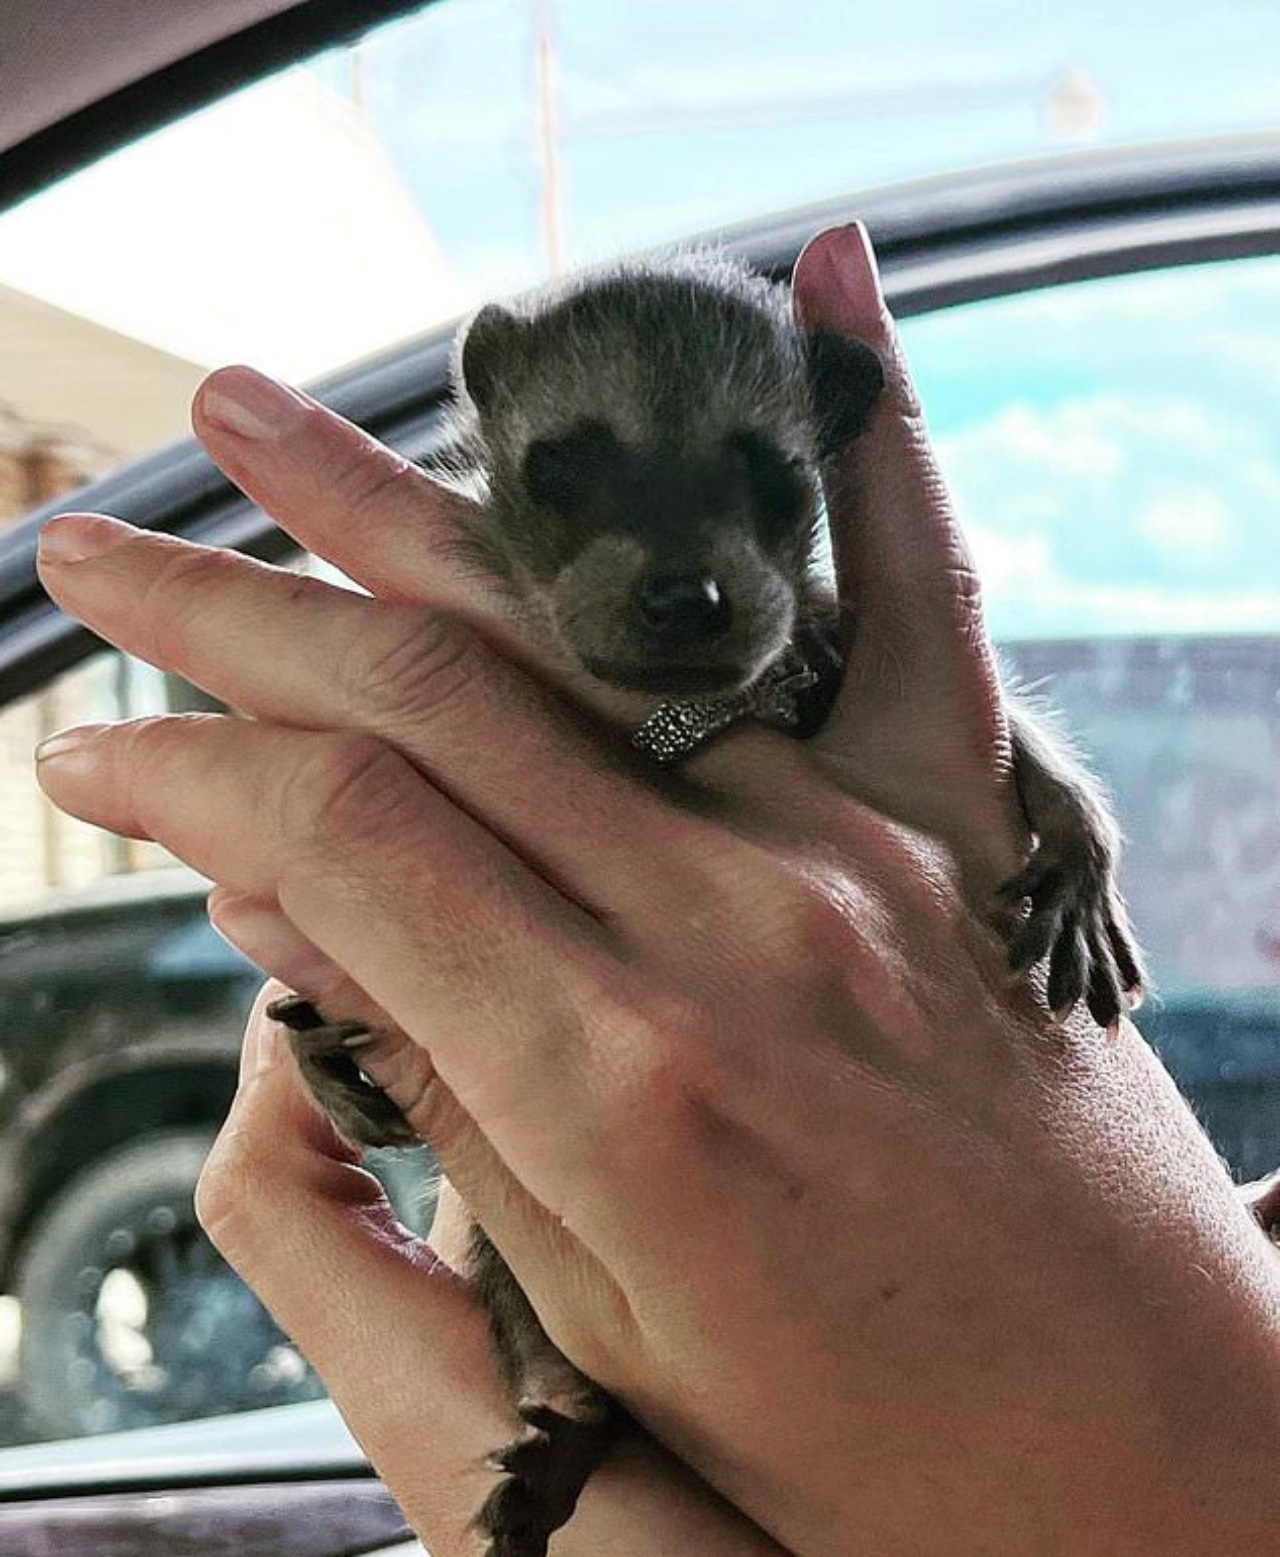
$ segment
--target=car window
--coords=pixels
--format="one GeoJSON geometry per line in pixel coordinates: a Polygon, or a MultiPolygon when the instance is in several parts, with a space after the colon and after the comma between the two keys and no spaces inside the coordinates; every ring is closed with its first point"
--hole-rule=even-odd
{"type": "Polygon", "coordinates": [[[204,1155],[233,1090],[239,1034],[259,979],[254,969],[210,930],[202,910],[206,885],[151,842],[116,838],[55,811],[32,781],[32,743],[62,724],[181,710],[209,702],[191,686],[117,653],[101,653],[0,712],[0,1151],[6,1169],[0,1195],[0,1316],[0,1442],[76,1436],[176,1419],[209,1410],[273,1404],[320,1393],[303,1361],[213,1251],[195,1224],[191,1194],[204,1155]]]}
{"type": "MultiPolygon", "coordinates": [[[[1086,1],[1053,16],[1008,0],[839,8],[821,0],[599,6],[595,0],[444,0],[147,136],[0,216],[0,526],[185,433],[192,391],[211,366],[238,359],[308,382],[442,324],[477,302],[579,264],[892,181],[1058,151],[1254,130],[1273,122],[1280,13],[1271,0],[1231,0],[1226,13],[1182,0],[1086,1]]],[[[1262,260],[1060,288],[909,321],[908,346],[972,538],[1008,664],[1055,701],[1116,792],[1130,839],[1126,883],[1160,989],[1143,1020],[1241,1174],[1280,1161],[1276,772],[1280,303],[1276,261],[1262,260]]],[[[150,844],[111,838],[53,812],[35,790],[30,747],[61,724],[201,705],[196,690],[120,656],[102,653],[0,715],[0,1443],[238,1410],[316,1392],[305,1365],[199,1235],[190,1212],[193,1178],[232,1089],[236,1044],[258,978],[203,922],[203,886],[150,844]]],[[[379,1164],[409,1221],[428,1214],[427,1163],[391,1157],[379,1164]]]]}
{"type": "MultiPolygon", "coordinates": [[[[245,1019],[262,977],[212,930],[204,912],[207,884],[150,841],[121,839],[64,815],[49,804],[33,779],[32,748],[44,735],[67,724],[219,707],[191,684],[113,651],[96,655],[0,713],[0,1182],[0,1445],[107,1432],[315,1398],[323,1393],[317,1379],[259,1303],[217,1256],[195,1221],[193,1194],[200,1167],[231,1099],[245,1019]]],[[[435,1175],[428,1153],[387,1151],[369,1155],[407,1225],[422,1228],[429,1216],[435,1175]]]]}
{"type": "Polygon", "coordinates": [[[186,433],[190,393],[208,368],[241,359],[295,381],[310,381],[453,318],[476,302],[576,265],[884,183],[1045,154],[1275,127],[1280,11],[1270,0],[1234,0],[1216,8],[1186,0],[1082,0],[1068,9],[1027,7],[1016,0],[901,0],[893,6],[833,6],[829,0],[707,0],[600,6],[596,0],[442,0],[145,137],[0,216],[0,401],[15,413],[7,433],[0,417],[0,466],[26,495],[8,508],[36,505],[48,492],[43,468],[53,450],[61,472],[88,476],[186,433]]]}
{"type": "Polygon", "coordinates": [[[1057,707],[1114,793],[1127,839],[1123,884],[1154,969],[1155,993],[1137,1021],[1167,1059],[1238,1175],[1255,1177],[1280,1163],[1280,807],[1277,803],[1280,701],[1280,258],[1266,258],[1097,282],[991,301],[906,323],[906,342],[981,574],[989,617],[1011,672],[1057,707]]]}
{"type": "MultiPolygon", "coordinates": [[[[986,302],[908,321],[903,327],[928,414],[981,571],[990,618],[1009,669],[1056,706],[1114,792],[1128,839],[1123,882],[1154,967],[1157,994],[1140,1018],[1240,1177],[1261,1173],[1280,1161],[1280,840],[1274,760],[1280,745],[1280,398],[1265,388],[1280,358],[1280,261],[1268,258],[1094,282],[986,302]]],[[[151,844],[118,840],[55,813],[33,784],[30,745],[62,723],[199,706],[197,689],[116,654],[101,654],[1,713],[0,1009],[6,1014],[0,1145],[15,1166],[0,1228],[11,1254],[0,1311],[0,1439],[87,1432],[306,1397],[317,1389],[304,1364],[195,1231],[189,1196],[203,1151],[229,1097],[236,1045],[257,976],[203,921],[203,886],[151,844]],[[20,1116],[40,1120],[14,1148],[2,1139],[20,1116]],[[192,1346],[187,1320],[199,1313],[205,1343],[192,1346]],[[63,1110],[39,1101],[49,1092],[71,1101],[63,1110]],[[164,1345],[178,1335],[184,1349],[176,1362],[164,1345]]],[[[383,1168],[411,1218],[426,1214],[428,1165],[389,1158],[383,1168]]]]}

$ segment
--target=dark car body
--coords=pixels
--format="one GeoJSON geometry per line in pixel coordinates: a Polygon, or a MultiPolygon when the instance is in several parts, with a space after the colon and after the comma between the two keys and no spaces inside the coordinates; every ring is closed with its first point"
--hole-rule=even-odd
{"type": "MultiPolygon", "coordinates": [[[[193,1199],[199,1168],[234,1094],[244,1022],[262,974],[213,930],[204,909],[208,883],[182,867],[105,879],[84,890],[52,895],[27,914],[0,918],[0,1292],[19,1296],[23,1312],[19,1404],[11,1421],[0,1408],[0,1438],[73,1436],[311,1399],[320,1386],[246,1288],[216,1256],[195,1221],[193,1199]],[[153,1368],[138,1373],[114,1361],[101,1304],[113,1272],[126,1272],[147,1293],[145,1331],[153,1368]],[[205,1312],[195,1333],[188,1323],[197,1308],[205,1312]]],[[[426,1152],[384,1151],[369,1157],[407,1225],[419,1227],[430,1212],[433,1169],[426,1152]]]]}
{"type": "Polygon", "coordinates": [[[38,1212],[90,1164],[147,1131],[217,1127],[231,1099],[244,1016],[261,975],[210,928],[204,912],[204,885],[183,870],[105,882],[43,903],[29,916],[0,919],[0,1259],[0,1290],[11,1290],[15,1260],[38,1212]]]}

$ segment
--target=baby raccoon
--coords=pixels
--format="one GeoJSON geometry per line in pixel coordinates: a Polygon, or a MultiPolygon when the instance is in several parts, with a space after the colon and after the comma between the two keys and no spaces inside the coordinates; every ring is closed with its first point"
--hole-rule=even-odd
{"type": "MultiPolygon", "coordinates": [[[[870,348],[794,323],[789,292],[719,255],[697,254],[595,274],[514,308],[482,308],[460,340],[455,373],[459,407],[455,447],[445,467],[483,497],[475,538],[488,567],[506,580],[525,629],[553,652],[580,694],[602,712],[641,728],[641,747],[660,760],[681,754],[690,738],[744,713],[770,719],[802,737],[819,729],[839,688],[844,656],[831,589],[819,560],[823,524],[820,464],[860,432],[883,386],[882,366],[870,348]]],[[[1115,886],[1116,829],[1098,787],[1046,725],[1013,697],[1008,698],[1015,778],[1037,844],[1029,863],[999,894],[1012,970],[1022,974],[1047,957],[1047,1000],[1061,1014],[1083,999],[1096,1021],[1108,1028],[1141,989],[1144,975],[1115,886]]],[[[482,1230],[475,1229],[472,1277],[493,1321],[495,1344],[527,1432],[491,1461],[504,1474],[477,1517],[491,1557],[542,1557],[551,1534],[570,1518],[581,1488],[627,1420],[620,1407],[557,1353],[511,1273],[482,1230]]],[[[293,998],[273,1010],[291,1028],[303,1073],[344,1134],[371,1146],[415,1140],[393,1104],[361,1078],[357,1055],[366,1031],[350,1023],[328,1023],[307,1002],[293,998]]]]}

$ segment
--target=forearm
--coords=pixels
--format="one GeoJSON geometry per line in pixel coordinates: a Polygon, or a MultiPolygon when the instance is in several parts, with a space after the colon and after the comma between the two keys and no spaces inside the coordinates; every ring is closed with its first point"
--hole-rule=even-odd
{"type": "Polygon", "coordinates": [[[1280,1435],[1280,1263],[1241,1206],[1217,1155],[1157,1059],[1131,1030],[1115,1050],[1088,1044],[1092,1075],[1064,1074],[1060,1094],[1048,1103],[1045,1122],[1075,1143],[1063,1156],[1056,1220],[1064,1238],[1077,1242],[1090,1288],[1115,1287],[1104,1306],[1106,1330],[1073,1329],[1084,1350],[1073,1359],[1067,1346],[1045,1364],[1076,1376],[1078,1416],[1056,1421],[1034,1485],[1042,1494],[1058,1479],[1062,1546],[1050,1548],[1051,1521],[1027,1550],[1196,1557],[1228,1550],[1260,1553],[1280,1548],[1280,1485],[1275,1476],[1274,1447],[1280,1435]],[[1100,1395],[1097,1414],[1089,1412],[1089,1390],[1107,1391],[1100,1395]],[[1099,1252],[1099,1235],[1112,1246],[1099,1252]]]}

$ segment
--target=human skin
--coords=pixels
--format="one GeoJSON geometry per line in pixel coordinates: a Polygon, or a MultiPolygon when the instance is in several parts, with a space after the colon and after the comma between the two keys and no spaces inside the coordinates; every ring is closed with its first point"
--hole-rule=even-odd
{"type": "MultiPolygon", "coordinates": [[[[1032,989],[1010,984],[985,916],[991,890],[1026,853],[978,593],[860,232],[846,229],[817,238],[797,266],[801,317],[867,340],[887,361],[890,388],[867,433],[829,472],[836,568],[858,624],[846,685],[826,730],[803,746],[756,727],[730,731],[671,776],[644,771],[619,737],[545,689],[547,670],[508,637],[494,597],[452,563],[458,511],[423,476],[317,408],[238,369],[212,376],[197,399],[196,428],[215,460],[292,533],[372,591],[366,599],[233,557],[75,517],[47,529],[42,574],[54,598],[112,642],[202,685],[253,719],[186,717],[72,732],[43,750],[42,783],[66,810],[129,835],[156,838],[219,883],[213,914],[229,936],[331,1014],[371,1018],[385,1031],[366,1064],[422,1134],[525,1286],[556,1343],[625,1402],[677,1459],[647,1449],[596,1479],[555,1553],[1015,1554],[1268,1552],[1280,1522],[1272,1449],[1280,1422],[1280,1278],[1269,1248],[1169,1080],[1128,1024],[1111,1040],[1083,1021],[1054,1025],[1032,989]]],[[[438,1230],[439,1259],[395,1227],[373,1184],[305,1099],[278,1035],[259,1011],[251,1025],[250,1070],[202,1184],[201,1211],[212,1236],[303,1348],[436,1557],[470,1550],[465,1524],[487,1486],[479,1462],[510,1434],[475,1305],[449,1268],[457,1227],[438,1230]]]]}

